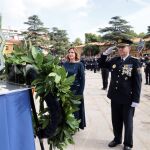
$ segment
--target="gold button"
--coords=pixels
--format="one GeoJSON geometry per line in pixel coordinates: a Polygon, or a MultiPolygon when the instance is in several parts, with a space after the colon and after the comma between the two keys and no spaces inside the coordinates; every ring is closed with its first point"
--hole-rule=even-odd
{"type": "Polygon", "coordinates": [[[120,77],[119,74],[118,77],[120,77]]]}
{"type": "Polygon", "coordinates": [[[119,87],[115,87],[116,91],[118,88],[119,87]]]}
{"type": "Polygon", "coordinates": [[[115,82],[118,83],[118,81],[115,82]]]}

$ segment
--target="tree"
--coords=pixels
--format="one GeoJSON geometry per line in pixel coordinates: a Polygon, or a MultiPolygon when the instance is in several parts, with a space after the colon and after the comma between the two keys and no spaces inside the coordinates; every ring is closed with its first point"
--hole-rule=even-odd
{"type": "Polygon", "coordinates": [[[66,54],[67,49],[69,48],[70,44],[68,39],[66,30],[61,30],[56,27],[53,27],[52,30],[53,31],[49,33],[50,42],[52,46],[51,50],[52,52],[52,54],[56,55],[54,54],[62,55],[66,54]]]}
{"type": "Polygon", "coordinates": [[[149,25],[147,31],[149,32],[146,32],[150,34],[150,27],[149,25]]]}
{"type": "Polygon", "coordinates": [[[147,27],[147,32],[145,36],[143,37],[145,38],[149,38],[150,36],[150,26],[147,27]]]}
{"type": "MultiPolygon", "coordinates": [[[[150,37],[150,26],[148,26],[147,31],[147,33],[144,37],[145,39],[150,37]]],[[[150,41],[146,41],[145,46],[147,49],[150,49],[150,41]]]]}
{"type": "Polygon", "coordinates": [[[29,17],[27,22],[24,22],[25,25],[26,23],[29,27],[28,26],[27,31],[23,32],[23,36],[24,35],[26,40],[27,40],[31,39],[29,40],[33,43],[31,44],[37,47],[41,47],[48,48],[49,44],[48,33],[48,28],[44,27],[43,26],[43,22],[41,22],[41,21],[37,15],[34,15],[29,17]]]}
{"type": "Polygon", "coordinates": [[[87,44],[83,49],[83,54],[87,56],[93,56],[97,55],[100,51],[99,47],[100,46],[96,45],[87,44]]]}
{"type": "Polygon", "coordinates": [[[100,35],[98,35],[90,33],[85,33],[85,43],[95,42],[99,42],[101,38],[100,35]]]}
{"type": "Polygon", "coordinates": [[[138,34],[137,37],[142,38],[146,35],[144,32],[142,32],[138,34]]]}
{"type": "Polygon", "coordinates": [[[73,41],[72,46],[77,46],[82,45],[82,42],[80,38],[76,38],[74,42],[73,41]]]}
{"type": "Polygon", "coordinates": [[[128,22],[126,20],[122,19],[118,16],[114,16],[116,17],[112,17],[111,20],[110,22],[109,20],[109,24],[111,25],[110,27],[100,28],[99,31],[100,33],[104,33],[105,34],[101,37],[104,39],[110,41],[115,41],[121,38],[130,38],[134,37],[132,35],[133,31],[131,30],[132,26],[128,25],[127,26],[128,22]]]}

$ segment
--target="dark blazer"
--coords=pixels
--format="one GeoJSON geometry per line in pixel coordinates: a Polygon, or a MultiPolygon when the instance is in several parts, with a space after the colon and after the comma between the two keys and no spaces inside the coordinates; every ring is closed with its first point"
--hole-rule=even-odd
{"type": "Polygon", "coordinates": [[[102,55],[99,61],[101,67],[107,67],[111,72],[111,79],[109,88],[107,96],[113,101],[120,104],[130,104],[133,102],[139,103],[140,99],[141,83],[142,80],[140,63],[137,59],[130,56],[128,56],[124,62],[122,62],[120,57],[115,57],[108,61],[107,60],[106,61],[107,57],[106,55],[102,55]]]}
{"type": "Polygon", "coordinates": [[[150,60],[147,60],[145,63],[146,66],[145,67],[144,71],[146,72],[150,72],[150,60]]]}

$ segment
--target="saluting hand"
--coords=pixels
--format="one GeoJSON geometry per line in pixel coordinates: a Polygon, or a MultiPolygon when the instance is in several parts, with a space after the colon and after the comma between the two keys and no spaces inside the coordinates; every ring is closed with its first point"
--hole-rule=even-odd
{"type": "Polygon", "coordinates": [[[107,48],[105,52],[103,52],[104,55],[108,55],[111,54],[116,47],[117,46],[112,46],[108,48],[108,50],[107,48]]]}

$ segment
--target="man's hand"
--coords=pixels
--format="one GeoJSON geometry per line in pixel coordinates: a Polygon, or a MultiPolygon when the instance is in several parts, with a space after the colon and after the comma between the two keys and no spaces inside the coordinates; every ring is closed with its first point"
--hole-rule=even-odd
{"type": "Polygon", "coordinates": [[[103,55],[107,55],[111,54],[116,47],[117,46],[111,46],[113,47],[109,47],[108,50],[107,48],[105,52],[103,52],[103,55]]]}
{"type": "Polygon", "coordinates": [[[131,107],[137,107],[139,103],[133,102],[132,101],[131,107]]]}

